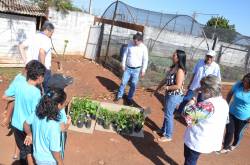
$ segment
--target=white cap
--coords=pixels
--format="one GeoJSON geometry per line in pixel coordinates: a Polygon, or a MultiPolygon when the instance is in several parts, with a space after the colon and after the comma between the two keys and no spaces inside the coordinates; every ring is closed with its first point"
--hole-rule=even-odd
{"type": "Polygon", "coordinates": [[[207,55],[212,56],[212,57],[216,56],[216,52],[213,50],[208,50],[206,54],[207,55]]]}

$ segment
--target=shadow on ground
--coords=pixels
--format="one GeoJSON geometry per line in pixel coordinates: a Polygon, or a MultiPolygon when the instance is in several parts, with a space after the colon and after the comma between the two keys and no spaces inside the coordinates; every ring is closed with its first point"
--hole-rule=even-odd
{"type": "Polygon", "coordinates": [[[164,165],[168,163],[168,164],[173,165],[178,165],[178,163],[174,161],[171,157],[168,156],[158,143],[154,141],[154,137],[151,133],[144,131],[144,139],[138,138],[139,137],[134,137],[123,135],[122,136],[133,144],[136,149],[143,155],[147,158],[152,161],[153,164],[160,165],[164,165]]]}
{"type": "Polygon", "coordinates": [[[114,92],[112,91],[118,90],[119,86],[114,81],[104,77],[98,76],[95,77],[98,79],[98,80],[102,85],[103,86],[109,91],[114,92]]]}

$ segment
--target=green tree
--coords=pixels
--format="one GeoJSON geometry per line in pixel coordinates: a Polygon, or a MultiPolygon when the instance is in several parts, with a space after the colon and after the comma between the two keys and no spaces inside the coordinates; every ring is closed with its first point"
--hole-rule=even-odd
{"type": "Polygon", "coordinates": [[[69,10],[70,11],[82,11],[82,10],[76,7],[74,7],[71,0],[30,0],[31,2],[36,3],[41,7],[44,8],[52,7],[56,8],[57,11],[61,11],[66,12],[69,10]]]}
{"type": "Polygon", "coordinates": [[[213,38],[214,35],[218,36],[220,41],[229,42],[229,43],[233,42],[237,34],[235,29],[235,25],[234,24],[232,25],[229,24],[229,20],[228,20],[222,16],[220,17],[212,17],[206,24],[204,28],[205,33],[208,38],[213,38]]]}

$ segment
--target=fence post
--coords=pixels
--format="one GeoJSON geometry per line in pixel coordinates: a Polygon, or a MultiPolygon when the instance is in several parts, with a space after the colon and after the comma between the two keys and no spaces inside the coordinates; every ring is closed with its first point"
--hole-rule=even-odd
{"type": "Polygon", "coordinates": [[[116,1],[115,9],[113,15],[112,23],[109,36],[107,47],[105,58],[104,64],[106,64],[107,57],[109,52],[110,42],[113,29],[115,17],[116,17],[116,13],[119,0],[116,1]]]}

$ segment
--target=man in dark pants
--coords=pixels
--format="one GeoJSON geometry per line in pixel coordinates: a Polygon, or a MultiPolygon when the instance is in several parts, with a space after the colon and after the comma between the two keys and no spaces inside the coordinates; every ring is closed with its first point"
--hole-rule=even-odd
{"type": "Polygon", "coordinates": [[[54,26],[51,22],[47,21],[45,21],[41,29],[41,32],[37,33],[34,37],[29,38],[19,45],[19,49],[22,57],[24,61],[26,64],[30,61],[33,60],[37,60],[43,64],[44,64],[46,68],[46,72],[44,78],[43,86],[45,94],[48,90],[48,80],[50,79],[51,75],[51,67],[52,53],[51,55],[52,50],[51,37],[53,35],[54,31],[54,26]],[[25,50],[27,47],[27,53],[25,50]]]}

